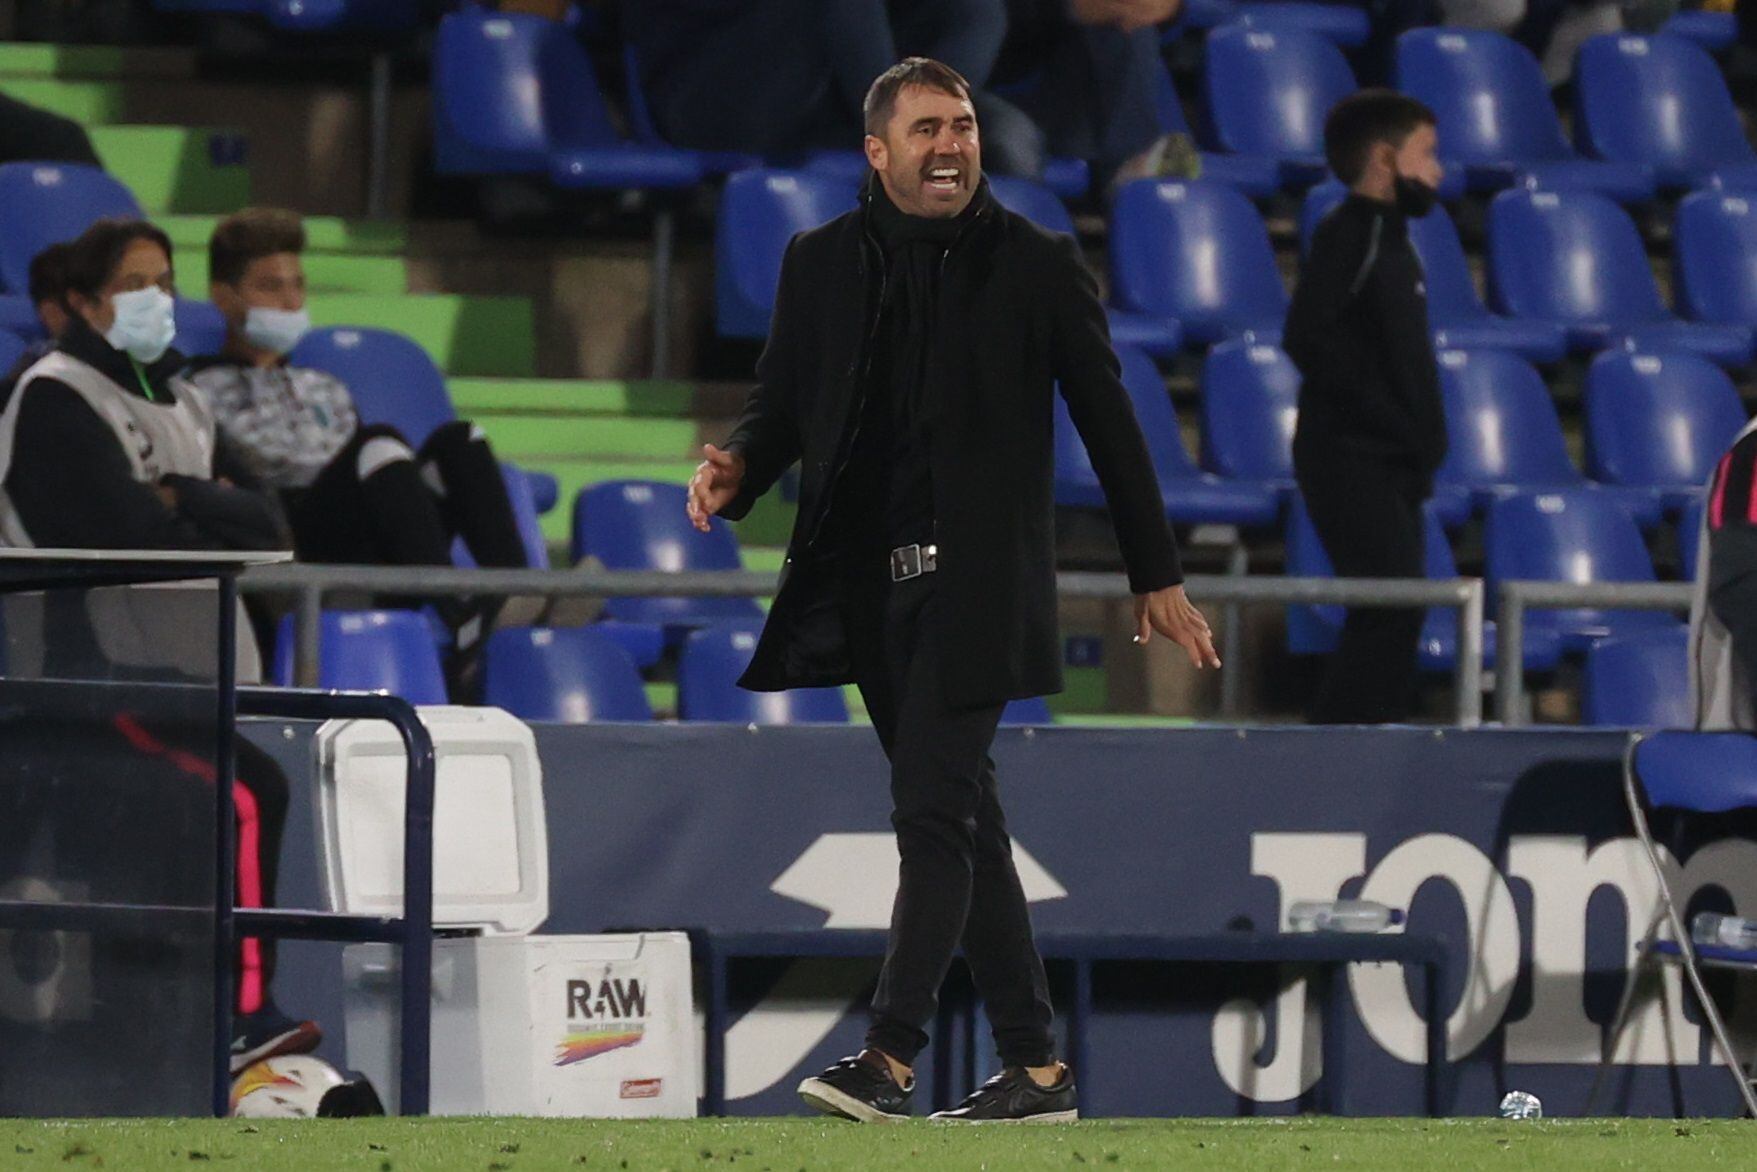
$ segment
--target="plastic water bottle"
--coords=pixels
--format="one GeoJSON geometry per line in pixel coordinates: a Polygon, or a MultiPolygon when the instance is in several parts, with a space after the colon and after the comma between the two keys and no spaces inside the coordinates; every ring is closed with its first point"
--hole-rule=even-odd
{"type": "Polygon", "coordinates": [[[1500,1103],[1499,1114],[1503,1119],[1542,1119],[1543,1111],[1541,1102],[1536,1095],[1521,1091],[1511,1091],[1506,1094],[1500,1103]]]}
{"type": "Polygon", "coordinates": [[[1373,933],[1404,922],[1405,912],[1372,901],[1358,900],[1298,901],[1289,908],[1289,927],[1293,932],[1332,932],[1373,933]]]}
{"type": "Polygon", "coordinates": [[[1747,950],[1757,950],[1757,921],[1711,912],[1701,912],[1694,917],[1691,924],[1691,937],[1695,944],[1747,950]]]}

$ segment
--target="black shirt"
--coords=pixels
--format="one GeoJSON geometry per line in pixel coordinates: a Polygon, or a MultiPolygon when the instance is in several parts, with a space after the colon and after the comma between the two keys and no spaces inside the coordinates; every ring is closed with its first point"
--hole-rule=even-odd
{"type": "Polygon", "coordinates": [[[1287,316],[1283,346],[1303,376],[1294,446],[1295,467],[1302,479],[1336,473],[1337,463],[1373,462],[1404,476],[1425,496],[1447,448],[1445,420],[1429,326],[1424,273],[1408,237],[1406,219],[1390,204],[1351,193],[1317,228],[1287,316]]]}

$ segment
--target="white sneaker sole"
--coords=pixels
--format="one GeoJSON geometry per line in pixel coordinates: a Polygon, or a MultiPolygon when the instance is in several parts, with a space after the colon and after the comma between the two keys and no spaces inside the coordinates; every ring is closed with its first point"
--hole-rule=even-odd
{"type": "Polygon", "coordinates": [[[929,1116],[930,1122],[946,1124],[971,1126],[986,1125],[1030,1125],[1068,1123],[1078,1121],[1079,1117],[1078,1109],[1058,1112],[1049,1112],[1017,1118],[1003,1119],[974,1119],[942,1113],[937,1113],[929,1116]]]}
{"type": "Polygon", "coordinates": [[[816,1077],[811,1077],[802,1081],[798,1088],[798,1094],[809,1106],[822,1113],[864,1123],[897,1123],[907,1121],[909,1116],[891,1114],[881,1111],[816,1077]]]}

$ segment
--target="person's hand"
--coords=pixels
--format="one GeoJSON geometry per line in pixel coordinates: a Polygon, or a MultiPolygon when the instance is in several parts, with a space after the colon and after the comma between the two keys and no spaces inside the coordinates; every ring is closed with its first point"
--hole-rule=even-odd
{"type": "Polygon", "coordinates": [[[1154,630],[1184,648],[1194,666],[1199,669],[1210,666],[1220,668],[1222,663],[1215,649],[1209,624],[1198,609],[1191,603],[1181,585],[1135,596],[1135,613],[1138,629],[1134,642],[1145,646],[1154,630]]]}
{"type": "Polygon", "coordinates": [[[154,491],[166,508],[174,511],[178,508],[179,497],[176,489],[170,485],[161,483],[153,485],[154,491]]]}
{"type": "Polygon", "coordinates": [[[741,455],[706,444],[703,449],[706,458],[695,470],[688,487],[687,513],[695,528],[705,533],[710,531],[710,518],[720,512],[737,495],[745,473],[745,461],[741,455]]]}

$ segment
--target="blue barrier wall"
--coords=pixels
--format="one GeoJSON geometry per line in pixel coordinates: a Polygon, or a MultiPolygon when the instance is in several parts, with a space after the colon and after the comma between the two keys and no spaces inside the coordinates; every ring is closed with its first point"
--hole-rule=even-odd
{"type": "MultiPolygon", "coordinates": [[[[994,754],[1035,920],[1042,929],[1193,932],[1278,924],[1292,900],[1358,895],[1409,908],[1412,929],[1443,934],[1458,946],[1447,1002],[1454,1071],[1446,1103],[1453,1114],[1491,1114],[1505,1089],[1534,1091],[1553,1115],[1582,1110],[1631,951],[1652,907],[1652,879],[1622,809],[1619,763],[1625,737],[1609,732],[1280,729],[1118,730],[1003,730],[994,754]]],[[[551,934],[626,928],[828,929],[884,927],[894,880],[884,764],[869,729],[643,725],[539,728],[551,849],[551,934]]],[[[1116,965],[1098,969],[1085,1106],[1106,1115],[1273,1115],[1297,1111],[1323,1066],[1301,972],[1233,966],[1116,965]]],[[[735,1113],[794,1112],[797,1078],[858,1047],[873,963],[820,961],[750,966],[739,985],[744,1015],[729,1035],[729,1093],[735,1113]]],[[[1600,1112],[1730,1114],[1735,1094],[1671,973],[1641,998],[1600,1112]]],[[[1396,967],[1361,965],[1350,970],[1355,1005],[1342,1064],[1351,1114],[1412,1114],[1421,1110],[1419,1003],[1396,967]]],[[[1682,882],[1708,902],[1757,914],[1757,844],[1729,838],[1680,845],[1682,882]]],[[[283,958],[279,994],[287,1009],[321,1016],[340,1034],[339,966],[329,946],[289,945],[283,958]]],[[[309,803],[295,798],[281,897],[288,906],[317,899],[309,803]]],[[[251,731],[301,781],[309,772],[309,729],[251,731]]]]}

